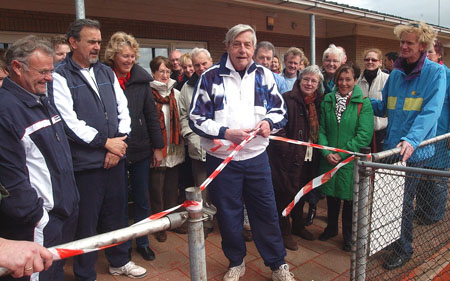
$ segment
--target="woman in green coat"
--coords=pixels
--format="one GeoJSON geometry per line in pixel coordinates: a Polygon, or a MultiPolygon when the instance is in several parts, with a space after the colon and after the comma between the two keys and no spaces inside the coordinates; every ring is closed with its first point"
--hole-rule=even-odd
{"type": "MultiPolygon", "coordinates": [[[[318,144],[358,152],[361,148],[369,145],[373,134],[373,113],[370,100],[364,98],[361,89],[356,84],[358,78],[360,74],[360,69],[355,65],[342,65],[336,72],[335,79],[336,89],[325,96],[321,106],[321,112],[318,144]]],[[[343,200],[342,223],[342,230],[344,241],[344,251],[351,251],[351,241],[353,185],[353,162],[350,163],[339,169],[333,177],[326,183],[321,188],[322,193],[327,196],[327,206],[328,224],[324,232],[319,236],[319,240],[325,241],[337,235],[338,233],[338,218],[340,210],[341,200],[343,200]]],[[[351,156],[348,154],[331,152],[333,151],[322,150],[323,157],[320,163],[320,173],[322,174],[330,170],[343,160],[351,156]]]]}

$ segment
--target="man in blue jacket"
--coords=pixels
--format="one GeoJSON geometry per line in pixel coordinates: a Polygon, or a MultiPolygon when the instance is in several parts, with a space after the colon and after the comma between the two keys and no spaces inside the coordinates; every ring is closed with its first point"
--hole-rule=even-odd
{"type": "MultiPolygon", "coordinates": [[[[126,226],[124,220],[127,194],[124,157],[127,146],[125,140],[130,131],[130,118],[127,106],[127,100],[112,69],[97,60],[100,52],[101,36],[99,21],[87,19],[79,19],[70,25],[67,35],[67,39],[73,51],[57,66],[53,74],[53,95],[54,101],[66,124],[66,133],[69,139],[71,150],[76,182],[80,195],[80,213],[76,235],[77,239],[93,236],[97,233],[97,227],[103,232],[115,230],[126,226]]],[[[106,256],[110,264],[109,271],[112,275],[124,275],[134,278],[143,278],[146,274],[146,269],[136,265],[130,261],[127,244],[125,243],[105,250],[106,256]]],[[[75,257],[74,270],[77,280],[87,280],[91,281],[96,279],[95,265],[97,256],[96,252],[75,257]]]]}
{"type": "MultiPolygon", "coordinates": [[[[79,195],[75,183],[69,145],[65,136],[63,123],[57,111],[50,103],[46,95],[47,83],[52,80],[53,60],[53,51],[49,43],[34,36],[28,36],[15,42],[6,52],[6,62],[10,75],[4,82],[0,92],[0,180],[10,195],[2,199],[0,207],[0,237],[8,239],[33,241],[45,247],[49,247],[72,241],[74,236],[78,214],[79,195]]],[[[33,280],[64,280],[63,261],[56,261],[47,271],[40,273],[32,273],[43,269],[39,264],[29,260],[19,274],[15,271],[14,276],[24,275],[28,276],[33,274],[33,280]]],[[[13,280],[11,276],[5,276],[0,280],[13,280]]],[[[23,277],[18,280],[30,280],[30,277],[23,277]]]]}
{"type": "MultiPolygon", "coordinates": [[[[436,133],[437,121],[440,115],[446,91],[446,79],[444,67],[431,61],[426,58],[427,50],[432,47],[436,36],[435,30],[424,23],[411,23],[407,25],[398,25],[393,31],[400,40],[400,58],[396,61],[394,69],[384,87],[382,100],[371,99],[375,116],[388,116],[387,134],[384,143],[384,150],[400,147],[401,159],[410,166],[423,167],[427,159],[432,156],[434,147],[427,147],[417,150],[420,143],[424,140],[434,137],[436,133]]],[[[385,269],[393,269],[403,265],[412,257],[413,225],[414,210],[413,204],[419,179],[417,176],[411,175],[406,177],[405,182],[401,231],[400,238],[394,243],[393,252],[384,264],[385,269]]]]}

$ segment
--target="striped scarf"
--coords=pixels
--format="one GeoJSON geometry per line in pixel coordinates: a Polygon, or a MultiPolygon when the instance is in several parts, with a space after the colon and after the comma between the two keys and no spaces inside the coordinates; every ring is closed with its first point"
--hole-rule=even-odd
{"type": "Polygon", "coordinates": [[[348,93],[347,95],[343,96],[338,92],[337,91],[335,95],[336,99],[336,105],[335,112],[338,123],[340,125],[341,117],[346,108],[348,102],[349,97],[351,97],[352,93],[353,92],[348,93]]]}

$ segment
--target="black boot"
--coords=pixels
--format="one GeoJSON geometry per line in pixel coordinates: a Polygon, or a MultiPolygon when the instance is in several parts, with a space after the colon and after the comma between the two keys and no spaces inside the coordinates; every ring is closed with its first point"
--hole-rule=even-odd
{"type": "Polygon", "coordinates": [[[313,224],[313,221],[316,215],[316,213],[317,205],[313,204],[309,204],[309,208],[307,216],[305,219],[305,225],[308,226],[313,224]]]}

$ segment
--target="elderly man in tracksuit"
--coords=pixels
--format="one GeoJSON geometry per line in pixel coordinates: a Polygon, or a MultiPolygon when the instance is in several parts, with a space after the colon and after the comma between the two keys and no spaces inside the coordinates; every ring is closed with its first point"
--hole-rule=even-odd
{"type": "MultiPolygon", "coordinates": [[[[51,72],[53,68],[53,51],[49,43],[34,36],[28,36],[15,42],[7,51],[6,58],[11,78],[6,78],[0,91],[0,180],[10,195],[2,199],[0,207],[0,237],[9,239],[33,241],[46,247],[54,246],[71,241],[74,237],[78,213],[79,195],[75,183],[69,145],[65,135],[63,123],[57,111],[50,103],[46,95],[47,85],[52,79],[51,72]]],[[[15,270],[13,276],[29,275],[19,280],[30,280],[64,280],[63,261],[57,261],[46,272],[31,274],[42,269],[42,261],[33,262],[29,257],[22,257],[28,260],[22,272],[15,270]]],[[[12,276],[5,276],[0,280],[12,280],[12,276]]]]}
{"type": "Polygon", "coordinates": [[[281,280],[294,280],[284,259],[286,254],[279,226],[269,163],[266,149],[270,132],[279,130],[286,122],[284,115],[286,111],[284,102],[277,88],[273,75],[270,70],[254,63],[252,59],[256,45],[255,31],[248,25],[239,24],[231,28],[226,34],[226,44],[227,52],[222,57],[219,64],[213,66],[201,75],[194,92],[190,112],[190,125],[194,132],[200,135],[202,145],[207,152],[206,167],[209,175],[227,157],[234,144],[238,144],[246,138],[253,129],[258,129],[257,137],[245,146],[211,183],[209,188],[212,203],[217,207],[217,217],[222,238],[222,248],[230,263],[228,272],[224,276],[224,281],[237,280],[245,273],[244,257],[247,252],[242,234],[243,222],[243,200],[247,208],[255,243],[266,265],[272,269],[272,279],[276,281],[281,280]],[[213,140],[219,138],[219,142],[213,140]]]}
{"type": "MultiPolygon", "coordinates": [[[[86,19],[82,19],[74,22],[70,25],[67,37],[73,51],[58,65],[53,74],[53,94],[54,102],[67,125],[66,132],[68,136],[71,149],[76,182],[80,195],[80,213],[76,235],[77,239],[88,237],[96,234],[98,228],[103,232],[115,230],[126,226],[124,220],[127,195],[125,165],[123,157],[126,152],[127,145],[125,141],[130,131],[130,118],[127,106],[127,100],[114,73],[108,66],[101,64],[98,60],[101,38],[100,27],[98,21],[86,19]]],[[[128,247],[125,243],[105,250],[107,258],[110,264],[109,271],[112,275],[124,275],[134,278],[143,278],[146,274],[146,269],[138,266],[131,262],[128,253],[128,247]]],[[[95,265],[97,253],[90,253],[75,257],[74,270],[77,280],[87,280],[92,281],[96,279],[95,265]]]]}
{"type": "MultiPolygon", "coordinates": [[[[408,166],[423,167],[428,159],[434,155],[434,146],[427,146],[419,150],[416,150],[422,141],[436,136],[437,122],[441,112],[446,90],[446,76],[444,67],[427,59],[426,52],[433,44],[436,34],[433,28],[423,23],[412,23],[407,25],[400,25],[395,28],[394,32],[400,40],[400,57],[395,63],[395,69],[390,75],[384,87],[382,100],[371,99],[374,115],[382,117],[387,115],[388,121],[387,133],[384,143],[384,150],[400,147],[401,160],[407,162],[408,166]]],[[[412,243],[413,239],[413,220],[414,212],[413,203],[416,196],[418,181],[417,176],[409,175],[405,180],[401,232],[400,237],[393,245],[394,252],[389,256],[384,265],[385,269],[393,269],[401,266],[408,262],[413,253],[412,243]]]]}

